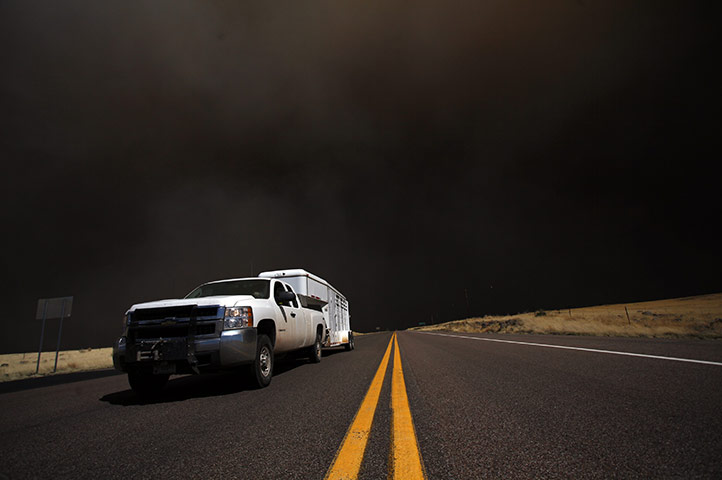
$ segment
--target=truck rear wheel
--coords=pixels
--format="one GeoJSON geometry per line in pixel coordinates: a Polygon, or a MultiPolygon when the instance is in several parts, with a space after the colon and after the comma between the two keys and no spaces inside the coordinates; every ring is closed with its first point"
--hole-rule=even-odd
{"type": "Polygon", "coordinates": [[[273,348],[269,338],[265,335],[258,335],[257,340],[257,348],[255,357],[251,373],[251,379],[254,384],[260,388],[268,386],[271,381],[274,363],[274,359],[273,348]]]}
{"type": "Polygon", "coordinates": [[[313,345],[308,348],[308,355],[311,363],[320,363],[322,354],[321,347],[321,334],[317,333],[315,341],[313,345]]]}
{"type": "Polygon", "coordinates": [[[350,351],[354,349],[355,347],[353,335],[353,332],[349,332],[349,334],[348,343],[344,345],[346,351],[350,351]]]}
{"type": "Polygon", "coordinates": [[[128,372],[128,378],[129,384],[132,390],[139,396],[145,398],[156,396],[161,392],[169,379],[169,375],[154,375],[149,373],[133,372],[128,372]]]}

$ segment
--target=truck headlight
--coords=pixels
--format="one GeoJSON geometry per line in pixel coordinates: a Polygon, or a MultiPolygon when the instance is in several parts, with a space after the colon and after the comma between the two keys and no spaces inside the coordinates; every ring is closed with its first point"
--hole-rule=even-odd
{"type": "Polygon", "coordinates": [[[224,329],[235,329],[253,326],[253,315],[251,307],[225,307],[224,322],[224,329]]]}

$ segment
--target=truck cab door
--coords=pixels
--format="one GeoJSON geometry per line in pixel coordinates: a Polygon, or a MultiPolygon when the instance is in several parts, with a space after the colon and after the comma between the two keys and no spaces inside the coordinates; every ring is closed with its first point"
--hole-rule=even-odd
{"type": "Polygon", "coordinates": [[[282,301],[279,297],[280,293],[286,291],[283,283],[276,281],[273,288],[273,299],[279,310],[277,322],[277,334],[275,351],[281,352],[291,350],[297,348],[297,324],[296,319],[298,316],[298,312],[293,312],[291,303],[282,301]],[[296,315],[291,315],[293,313],[296,315]]]}
{"type": "Polygon", "coordinates": [[[313,345],[315,339],[315,333],[313,330],[313,318],[312,313],[308,308],[304,308],[300,301],[297,294],[294,291],[292,287],[287,286],[288,290],[296,296],[297,302],[294,302],[294,307],[298,307],[297,325],[299,334],[299,339],[301,342],[300,347],[313,345]]]}
{"type": "Polygon", "coordinates": [[[310,341],[307,334],[308,326],[307,312],[302,308],[297,296],[290,285],[285,285],[287,291],[293,294],[294,298],[288,307],[290,317],[289,319],[289,323],[293,322],[294,326],[294,330],[295,348],[301,348],[309,344],[310,341]]]}
{"type": "Polygon", "coordinates": [[[275,283],[280,286],[279,292],[284,290],[293,294],[293,299],[289,301],[276,301],[282,311],[284,323],[284,327],[289,335],[288,349],[297,349],[305,346],[305,321],[303,315],[303,310],[300,306],[298,299],[291,287],[281,282],[275,283]]]}

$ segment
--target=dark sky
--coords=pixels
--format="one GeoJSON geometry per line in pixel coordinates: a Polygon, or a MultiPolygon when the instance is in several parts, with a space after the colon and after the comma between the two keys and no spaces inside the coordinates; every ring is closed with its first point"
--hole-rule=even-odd
{"type": "Polygon", "coordinates": [[[40,324],[33,319],[37,298],[75,295],[73,318],[65,325],[63,347],[110,345],[119,332],[122,314],[133,302],[182,296],[202,282],[274,269],[302,267],[327,279],[349,297],[354,329],[395,328],[474,315],[663,298],[722,291],[719,225],[722,212],[720,177],[711,169],[718,162],[722,135],[717,2],[608,0],[272,2],[0,1],[0,157],[2,161],[2,318],[0,322],[0,352],[36,349],[40,324]]]}

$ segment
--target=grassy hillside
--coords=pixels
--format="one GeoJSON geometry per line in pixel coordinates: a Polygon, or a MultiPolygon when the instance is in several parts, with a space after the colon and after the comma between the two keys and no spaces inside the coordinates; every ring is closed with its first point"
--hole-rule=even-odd
{"type": "Polygon", "coordinates": [[[414,327],[413,330],[432,331],[521,333],[583,335],[644,337],[690,337],[716,339],[722,339],[722,293],[672,299],[557,310],[547,310],[503,316],[486,316],[482,318],[472,318],[421,327],[414,327]]]}

